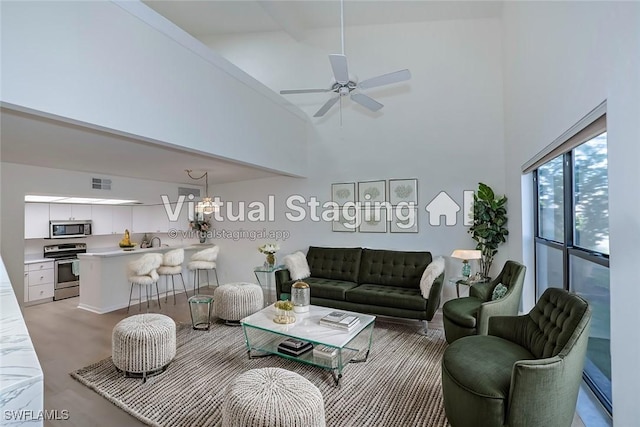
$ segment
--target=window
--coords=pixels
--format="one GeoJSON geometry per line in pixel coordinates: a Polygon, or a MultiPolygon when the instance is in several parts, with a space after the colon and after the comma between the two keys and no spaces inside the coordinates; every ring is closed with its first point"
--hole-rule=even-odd
{"type": "Polygon", "coordinates": [[[574,188],[574,246],[609,255],[608,189],[607,148],[607,137],[604,133],[575,148],[573,154],[574,188]]]}
{"type": "Polygon", "coordinates": [[[608,175],[606,126],[603,118],[599,132],[594,132],[592,127],[587,138],[577,141],[575,136],[561,155],[541,161],[533,171],[535,204],[537,216],[535,246],[536,268],[536,295],[538,299],[547,287],[559,287],[576,293],[588,301],[592,309],[592,319],[584,373],[586,381],[610,413],[612,412],[611,385],[609,247],[608,175]]]}
{"type": "Polygon", "coordinates": [[[563,156],[559,156],[538,168],[538,224],[540,236],[546,239],[558,242],[564,242],[564,198],[563,156]]]}

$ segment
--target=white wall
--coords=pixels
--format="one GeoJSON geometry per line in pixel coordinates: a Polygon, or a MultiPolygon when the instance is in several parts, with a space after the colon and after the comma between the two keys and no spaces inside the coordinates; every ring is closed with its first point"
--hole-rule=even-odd
{"type": "Polygon", "coordinates": [[[2,2],[2,102],[15,108],[54,115],[173,146],[182,147],[298,176],[305,166],[301,161],[292,161],[305,155],[306,118],[285,102],[142,3],[133,2],[118,4],[108,1],[72,2],[2,2]]]}
{"type": "MultiPolygon", "coordinates": [[[[458,213],[457,226],[430,226],[425,206],[441,191],[445,191],[461,205],[464,190],[475,190],[479,181],[489,184],[499,193],[505,192],[500,21],[492,19],[349,28],[346,35],[346,51],[351,72],[362,79],[408,67],[413,76],[409,82],[366,92],[386,105],[379,114],[372,114],[347,99],[343,105],[343,126],[339,122],[339,108],[334,108],[322,119],[313,119],[315,126],[309,139],[308,168],[304,171],[308,179],[280,178],[213,186],[212,191],[224,200],[246,201],[263,200],[270,194],[276,195],[276,222],[265,224],[268,230],[288,230],[292,237],[282,244],[281,256],[296,250],[306,251],[309,245],[358,246],[407,250],[429,250],[435,255],[449,255],[455,248],[472,248],[474,243],[462,222],[462,212],[458,213]],[[352,182],[395,178],[417,178],[419,194],[419,234],[332,233],[330,223],[306,221],[299,223],[287,222],[285,201],[288,195],[316,196],[321,203],[331,199],[331,183],[352,182]]],[[[313,32],[303,41],[297,42],[282,33],[256,34],[206,41],[211,47],[274,90],[328,86],[332,75],[327,55],[339,49],[339,31],[332,29],[313,32]]],[[[271,240],[260,239],[254,242],[246,240],[224,242],[228,254],[219,271],[222,275],[252,280],[252,267],[263,262],[264,257],[257,252],[257,245],[271,240]]],[[[312,116],[327,99],[329,94],[293,96],[289,98],[312,116]]],[[[264,223],[231,223],[227,221],[216,226],[227,229],[263,229],[264,223]]],[[[449,272],[458,276],[461,264],[451,262],[449,272]]],[[[447,285],[445,298],[454,295],[454,287],[447,285]]],[[[500,267],[504,258],[502,254],[495,264],[500,267]]]]}
{"type": "MultiPolygon", "coordinates": [[[[640,180],[640,172],[637,166],[640,155],[640,4],[636,2],[507,2],[504,9],[505,83],[505,131],[507,192],[512,201],[521,198],[521,166],[543,148],[603,101],[607,99],[609,186],[612,380],[614,407],[614,424],[620,426],[635,425],[640,417],[637,395],[640,390],[640,372],[635,368],[640,350],[640,341],[637,329],[637,308],[640,304],[640,289],[637,285],[637,257],[633,256],[640,233],[640,221],[637,215],[640,205],[635,189],[640,180]]],[[[523,245],[530,254],[530,238],[522,240],[520,236],[531,236],[530,212],[523,212],[528,221],[520,225],[512,221],[511,250],[516,258],[523,245]]],[[[529,288],[527,303],[533,304],[533,289],[529,288]]],[[[511,208],[515,215],[515,207],[512,203],[511,208]]]]}
{"type": "MultiPolygon", "coordinates": [[[[2,229],[1,252],[8,273],[17,295],[23,295],[23,265],[25,253],[37,253],[37,245],[41,252],[44,241],[37,239],[29,242],[25,250],[24,229],[25,225],[24,200],[25,194],[42,194],[131,199],[138,200],[146,204],[156,204],[161,203],[160,195],[166,194],[172,202],[177,199],[178,187],[183,185],[179,184],[119,177],[109,177],[112,181],[112,191],[93,190],[90,185],[92,174],[8,163],[1,163],[1,186],[2,202],[0,214],[0,229],[2,229]]],[[[117,239],[110,236],[96,236],[91,238],[89,247],[105,247],[117,244],[117,239]]],[[[163,243],[174,245],[182,243],[161,235],[163,243]]],[[[188,224],[184,224],[184,230],[188,230],[188,224]]]]}

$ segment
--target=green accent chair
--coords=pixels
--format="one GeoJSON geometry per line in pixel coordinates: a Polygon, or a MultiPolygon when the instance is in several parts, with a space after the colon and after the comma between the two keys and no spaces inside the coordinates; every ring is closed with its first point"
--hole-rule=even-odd
{"type": "Polygon", "coordinates": [[[446,341],[451,343],[462,337],[473,335],[486,335],[490,316],[500,316],[517,315],[521,299],[526,268],[525,266],[514,261],[507,261],[499,275],[491,281],[472,285],[469,290],[469,297],[459,298],[447,301],[443,306],[443,319],[446,341]],[[507,287],[506,296],[492,302],[492,295],[495,288],[500,283],[507,287]]]}
{"type": "Polygon", "coordinates": [[[559,288],[548,288],[530,313],[522,316],[496,316],[489,320],[488,334],[464,337],[455,341],[445,349],[442,361],[442,385],[445,411],[451,427],[539,427],[543,426],[570,427],[574,416],[588,342],[591,311],[589,304],[582,298],[559,288]]]}

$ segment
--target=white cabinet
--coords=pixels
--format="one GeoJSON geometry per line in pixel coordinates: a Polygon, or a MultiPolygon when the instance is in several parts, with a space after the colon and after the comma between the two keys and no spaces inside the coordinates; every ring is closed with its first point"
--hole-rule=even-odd
{"type": "Polygon", "coordinates": [[[92,221],[92,235],[124,234],[125,229],[129,229],[131,232],[132,224],[132,206],[97,205],[93,205],[91,217],[92,221]]]}
{"type": "Polygon", "coordinates": [[[38,238],[49,238],[49,203],[25,203],[25,220],[24,231],[25,239],[38,238]]]}
{"type": "Polygon", "coordinates": [[[164,205],[150,205],[148,206],[134,206],[132,212],[132,232],[139,233],[166,233],[169,229],[169,220],[164,205]]]}
{"type": "Polygon", "coordinates": [[[92,227],[92,235],[108,235],[113,234],[112,220],[113,212],[113,206],[105,205],[93,205],[91,213],[92,227]]]}
{"type": "MultiPolygon", "coordinates": [[[[179,213],[179,216],[176,221],[168,221],[168,225],[169,229],[174,229],[180,232],[189,230],[188,208],[186,203],[185,203],[179,213]]],[[[175,209],[175,205],[172,205],[172,208],[175,209]]]]}
{"type": "Polygon", "coordinates": [[[113,206],[112,223],[112,232],[115,234],[124,234],[124,231],[127,229],[131,231],[132,227],[132,206],[113,206]]]}
{"type": "Polygon", "coordinates": [[[70,204],[56,203],[51,203],[49,209],[49,220],[89,220],[92,214],[91,209],[91,205],[70,204]]]}
{"type": "Polygon", "coordinates": [[[54,261],[45,261],[47,262],[25,264],[24,282],[25,294],[25,302],[31,302],[40,300],[53,298],[54,294],[54,261]]]}

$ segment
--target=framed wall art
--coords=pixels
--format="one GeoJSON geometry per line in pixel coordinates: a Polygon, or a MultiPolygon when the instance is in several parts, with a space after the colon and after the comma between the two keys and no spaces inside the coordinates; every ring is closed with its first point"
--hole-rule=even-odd
{"type": "Polygon", "coordinates": [[[355,183],[336,183],[331,185],[332,191],[332,198],[331,200],[340,206],[344,206],[347,202],[355,203],[356,199],[355,183]]]}
{"type": "Polygon", "coordinates": [[[363,202],[386,202],[386,180],[379,180],[377,181],[372,181],[358,182],[358,201],[362,203],[363,202]]]}
{"type": "Polygon", "coordinates": [[[360,221],[359,230],[360,232],[377,233],[387,233],[387,214],[386,209],[363,209],[360,213],[360,221]]]}
{"type": "Polygon", "coordinates": [[[356,219],[357,217],[355,208],[350,208],[346,209],[338,209],[338,218],[332,221],[332,231],[337,232],[354,232],[357,230],[357,226],[356,219]]]}
{"type": "Polygon", "coordinates": [[[395,206],[391,212],[390,229],[390,233],[418,233],[418,207],[400,206],[395,206]]]}
{"type": "Polygon", "coordinates": [[[392,205],[397,205],[403,202],[406,203],[412,203],[417,205],[418,201],[418,196],[417,179],[389,179],[389,200],[392,205]]]}

